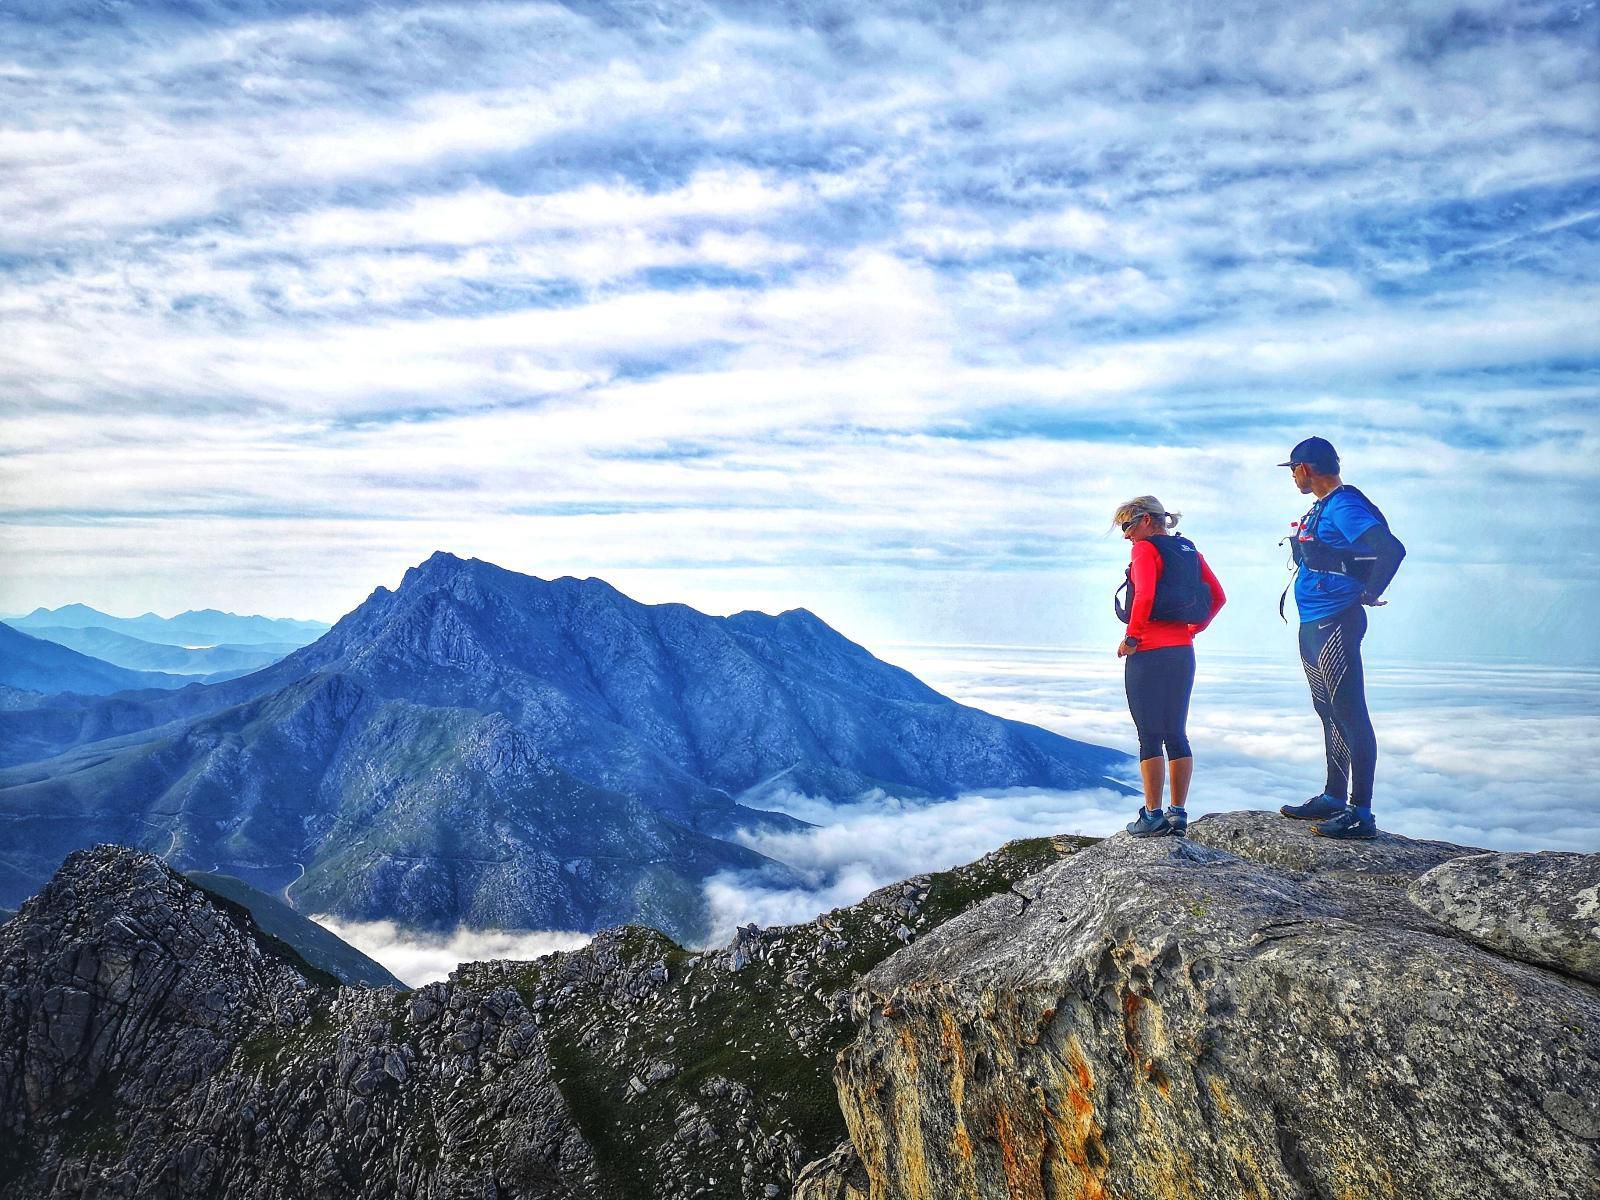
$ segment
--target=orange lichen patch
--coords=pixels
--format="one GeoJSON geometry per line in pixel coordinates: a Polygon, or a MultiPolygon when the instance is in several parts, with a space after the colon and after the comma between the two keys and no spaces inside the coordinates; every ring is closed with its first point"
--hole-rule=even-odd
{"type": "Polygon", "coordinates": [[[1162,1096],[1170,1099],[1171,1087],[1170,1079],[1154,1060],[1146,1060],[1143,1065],[1143,1069],[1146,1079],[1153,1084],[1162,1096]]]}
{"type": "Polygon", "coordinates": [[[973,1158],[973,1149],[971,1141],[963,1123],[958,1120],[952,1132],[950,1141],[951,1151],[954,1157],[964,1166],[969,1165],[973,1158]]]}
{"type": "Polygon", "coordinates": [[[1073,1106],[1074,1112],[1082,1119],[1092,1118],[1093,1102],[1089,1095],[1094,1085],[1094,1078],[1078,1038],[1074,1037],[1067,1042],[1066,1062],[1073,1076],[1067,1093],[1077,1101],[1073,1106]]]}
{"type": "Polygon", "coordinates": [[[895,1194],[911,1200],[938,1200],[929,1178],[927,1157],[922,1128],[922,1114],[915,1092],[907,1087],[897,1090],[882,1160],[887,1169],[885,1174],[896,1182],[895,1194]]]}
{"type": "Polygon", "coordinates": [[[951,1062],[952,1069],[957,1078],[964,1076],[967,1068],[965,1045],[954,1017],[947,1008],[939,1011],[940,1029],[940,1046],[951,1062]]]}
{"type": "Polygon", "coordinates": [[[1028,1200],[1041,1194],[1039,1175],[1031,1166],[1030,1160],[1036,1157],[1035,1148],[1027,1146],[1013,1133],[1008,1112],[1003,1106],[996,1113],[996,1134],[1007,1184],[1007,1193],[1011,1200],[1028,1200]]]}
{"type": "Polygon", "coordinates": [[[920,1066],[920,1057],[918,1053],[915,1034],[909,1025],[904,1025],[898,1030],[897,1039],[901,1052],[905,1058],[903,1069],[908,1076],[914,1075],[920,1066]]]}
{"type": "Polygon", "coordinates": [[[1042,1089],[1035,1089],[1045,1123],[1045,1146],[1039,1171],[1049,1182],[1041,1184],[1049,1196],[1079,1200],[1105,1200],[1103,1177],[1111,1161],[1102,1141],[1102,1129],[1096,1120],[1092,1093],[1094,1078],[1080,1042],[1073,1036],[1066,1041],[1064,1059],[1067,1071],[1057,1078],[1059,1102],[1051,1104],[1051,1096],[1042,1089]]]}
{"type": "Polygon", "coordinates": [[[1122,1007],[1124,1038],[1127,1053],[1131,1061],[1137,1064],[1141,1057],[1140,1046],[1140,1014],[1145,1002],[1139,995],[1130,990],[1123,993],[1122,1007]]]}

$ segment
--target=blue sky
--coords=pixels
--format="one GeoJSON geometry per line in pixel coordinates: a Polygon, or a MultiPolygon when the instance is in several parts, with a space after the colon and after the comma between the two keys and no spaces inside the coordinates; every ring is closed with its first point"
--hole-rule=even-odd
{"type": "Polygon", "coordinates": [[[682,600],[711,611],[808,606],[858,640],[1092,645],[1115,638],[1108,601],[1127,551],[1105,528],[1118,501],[1151,491],[1180,511],[1234,600],[1209,636],[1218,648],[1255,649],[1276,625],[1282,534],[1304,506],[1275,465],[1307,433],[1330,437],[1413,551],[1373,634],[1387,655],[1600,660],[1600,562],[1589,511],[1600,470],[1600,12],[1594,4],[1207,5],[1188,18],[1152,6],[627,4],[12,3],[0,11],[0,613],[81,600],[121,613],[209,607],[331,619],[438,548],[542,575],[601,575],[642,600],[682,600]]]}

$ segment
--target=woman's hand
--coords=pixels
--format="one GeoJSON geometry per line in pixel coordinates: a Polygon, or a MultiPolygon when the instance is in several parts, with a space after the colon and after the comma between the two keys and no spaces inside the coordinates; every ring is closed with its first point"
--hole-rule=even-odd
{"type": "Polygon", "coordinates": [[[1125,640],[1120,640],[1117,646],[1117,657],[1124,657],[1130,655],[1135,651],[1136,647],[1130,647],[1125,640]]]}

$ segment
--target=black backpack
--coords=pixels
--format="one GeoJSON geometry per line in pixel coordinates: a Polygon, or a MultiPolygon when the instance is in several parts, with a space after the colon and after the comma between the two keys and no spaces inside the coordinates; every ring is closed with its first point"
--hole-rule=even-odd
{"type": "MultiPolygon", "coordinates": [[[[1200,624],[1211,615],[1212,596],[1200,573],[1200,555],[1192,541],[1182,535],[1164,535],[1148,539],[1162,557],[1163,565],[1150,615],[1151,620],[1200,624]]],[[[1114,611],[1119,621],[1128,622],[1134,602],[1134,590],[1130,564],[1125,573],[1125,580],[1114,596],[1114,611]],[[1126,602],[1121,597],[1125,590],[1126,602]]]]}

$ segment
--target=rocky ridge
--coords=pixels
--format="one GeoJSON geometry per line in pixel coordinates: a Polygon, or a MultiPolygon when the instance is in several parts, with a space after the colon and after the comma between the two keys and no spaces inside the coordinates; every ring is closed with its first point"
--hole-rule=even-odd
{"type": "Polygon", "coordinates": [[[1112,838],[950,921],[869,972],[851,1000],[860,1035],[841,1056],[836,1078],[852,1141],[806,1177],[803,1200],[1190,1196],[1320,1200],[1333,1197],[1499,1200],[1516,1194],[1588,1200],[1600,1195],[1600,998],[1566,948],[1594,939],[1593,854],[1508,866],[1469,848],[1390,836],[1356,846],[1313,838],[1305,827],[1260,813],[1203,817],[1184,840],[1112,838]],[[1444,923],[1464,880],[1491,876],[1502,891],[1492,907],[1502,913],[1543,905],[1542,921],[1444,923]],[[1562,927],[1530,940],[1529,925],[1562,927]]]}
{"type": "Polygon", "coordinates": [[[847,990],[860,973],[956,914],[1089,843],[1084,839],[1039,839],[1010,845],[969,866],[907,880],[802,926],[767,929],[745,926],[726,949],[694,954],[653,930],[629,925],[600,933],[589,947],[533,961],[467,964],[445,982],[410,991],[341,987],[160,862],[142,853],[108,845],[77,853],[0,934],[0,1196],[181,1197],[734,1197],[757,1200],[790,1195],[797,1171],[841,1141],[845,1131],[829,1073],[838,1050],[852,1037],[847,990]]]}
{"type": "Polygon", "coordinates": [[[1487,1200],[1524,1194],[1568,1200],[1600,1197],[1600,988],[1583,976],[1596,924],[1591,892],[1600,855],[1501,855],[1387,835],[1359,846],[1313,839],[1304,826],[1255,812],[1201,818],[1185,840],[1043,839],[1012,844],[967,867],[907,880],[801,926],[741,929],[724,949],[698,954],[638,925],[604,931],[588,947],[527,962],[476,963],[416,992],[341,988],[149,856],[109,846],[76,855],[0,934],[0,1197],[72,1196],[737,1198],[741,1200],[941,1200],[945,1197],[1487,1200]]]}

